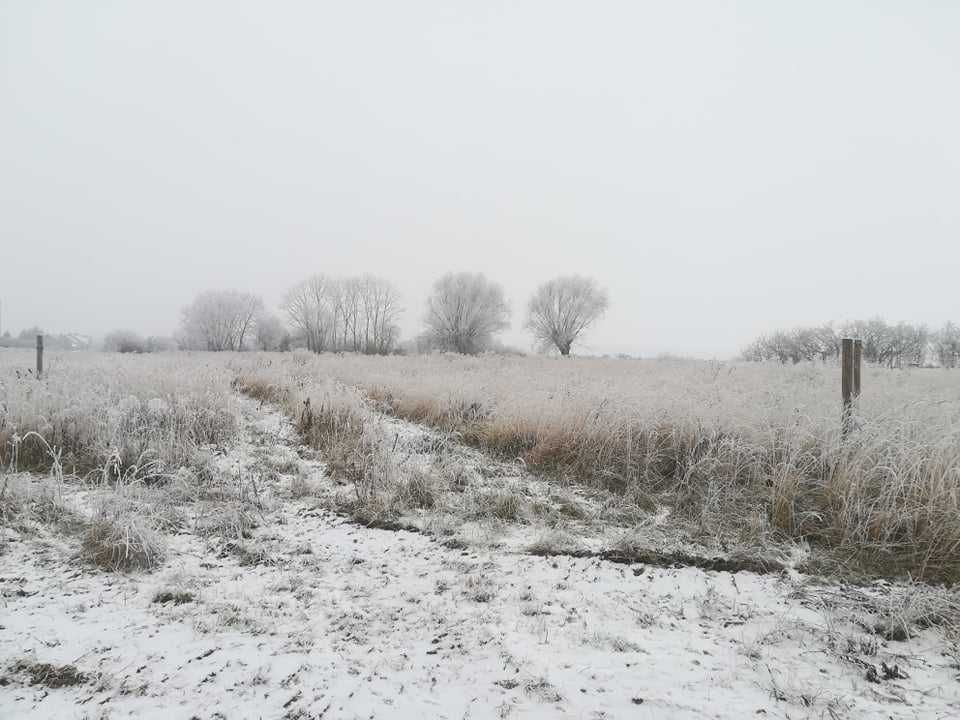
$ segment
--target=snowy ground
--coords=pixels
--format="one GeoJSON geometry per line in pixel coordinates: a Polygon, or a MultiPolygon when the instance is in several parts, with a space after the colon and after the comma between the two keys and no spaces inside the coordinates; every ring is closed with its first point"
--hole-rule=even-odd
{"type": "MultiPolygon", "coordinates": [[[[457,550],[420,533],[363,528],[331,512],[315,497],[294,499],[287,490],[294,477],[305,477],[323,493],[334,491],[319,462],[300,458],[290,429],[278,414],[245,401],[245,442],[218,462],[229,474],[262,479],[263,513],[251,538],[238,542],[184,532],[168,537],[169,558],[156,572],[122,575],[91,568],[77,558],[77,540],[50,533],[12,534],[0,559],[0,718],[143,717],[182,718],[847,718],[951,718],[960,716],[957,658],[939,628],[908,628],[910,637],[895,641],[874,633],[879,608],[907,608],[912,589],[882,584],[862,589],[827,585],[799,575],[727,573],[610,563],[596,558],[538,557],[521,552],[530,530],[505,528],[501,537],[521,537],[516,542],[474,543],[457,550]],[[56,684],[28,673],[38,663],[75,666],[81,675],[56,684]],[[154,601],[161,592],[182,593],[180,600],[154,601]]],[[[67,500],[86,512],[96,498],[68,484],[67,500]]]]}

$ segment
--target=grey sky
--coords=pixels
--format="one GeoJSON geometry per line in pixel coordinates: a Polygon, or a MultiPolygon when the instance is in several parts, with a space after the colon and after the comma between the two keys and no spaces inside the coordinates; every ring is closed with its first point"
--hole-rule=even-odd
{"type": "Polygon", "coordinates": [[[149,333],[171,333],[192,294],[212,287],[257,291],[274,307],[287,287],[311,272],[346,274],[368,271],[393,279],[405,296],[404,335],[417,332],[429,284],[448,270],[482,271],[505,286],[515,314],[508,342],[530,347],[521,322],[526,299],[536,284],[560,273],[591,274],[610,290],[611,311],[589,338],[589,349],[729,355],[755,334],[771,327],[875,315],[934,324],[960,317],[960,4],[949,2],[324,2],[0,2],[0,296],[6,329],[39,324],[51,331],[100,332],[125,325],[149,333]]]}

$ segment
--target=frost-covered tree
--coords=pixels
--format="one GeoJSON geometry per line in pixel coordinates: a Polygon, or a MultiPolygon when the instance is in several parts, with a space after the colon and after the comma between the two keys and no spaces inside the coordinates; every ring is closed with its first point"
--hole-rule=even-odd
{"type": "Polygon", "coordinates": [[[509,309],[501,286],[489,280],[483,274],[459,273],[450,273],[435,281],[428,301],[424,321],[426,328],[425,335],[430,347],[467,354],[474,354],[489,348],[495,334],[509,327],[509,309]]]}
{"type": "Polygon", "coordinates": [[[287,293],[282,306],[295,333],[301,337],[310,351],[319,353],[326,349],[331,331],[333,312],[329,302],[329,285],[331,280],[323,275],[314,275],[296,285],[287,293]]]}
{"type": "Polygon", "coordinates": [[[174,338],[162,336],[148,336],[145,341],[145,349],[147,353],[166,352],[171,352],[177,350],[177,343],[174,338]]]}
{"type": "Polygon", "coordinates": [[[130,353],[144,353],[147,349],[144,339],[138,334],[131,330],[116,330],[104,336],[103,343],[103,350],[107,352],[130,353]]]}
{"type": "Polygon", "coordinates": [[[315,275],[300,283],[289,291],[283,304],[283,308],[293,328],[311,351],[318,352],[329,350],[361,352],[369,354],[386,354],[393,350],[399,335],[396,322],[400,312],[399,294],[395,287],[387,281],[370,275],[342,278],[315,275]]]}
{"type": "Polygon", "coordinates": [[[231,350],[242,350],[246,340],[252,340],[255,318],[263,311],[263,301],[258,296],[234,290],[204,292],[197,296],[192,303],[183,310],[179,342],[184,348],[216,351],[231,350]]]}
{"type": "Polygon", "coordinates": [[[749,360],[776,360],[782,363],[818,360],[825,362],[839,360],[841,351],[841,337],[861,339],[864,361],[890,367],[903,367],[909,365],[921,365],[925,363],[932,344],[934,351],[940,354],[942,363],[946,355],[938,351],[939,333],[931,334],[927,326],[920,324],[915,325],[903,322],[893,325],[880,318],[875,318],[865,321],[853,321],[845,323],[837,329],[830,323],[817,327],[799,327],[788,331],[780,330],[756,339],[744,349],[741,358],[749,360]]]}
{"type": "Polygon", "coordinates": [[[368,354],[387,354],[393,350],[399,338],[399,328],[396,322],[400,312],[400,294],[390,282],[370,275],[365,275],[355,280],[352,309],[352,339],[353,349],[368,354]]]}
{"type": "Polygon", "coordinates": [[[608,305],[607,294],[591,279],[575,275],[556,278],[540,286],[529,301],[526,326],[543,349],[554,348],[564,356],[569,355],[573,343],[594,323],[602,316],[608,305]]]}
{"type": "Polygon", "coordinates": [[[263,312],[256,318],[255,329],[256,348],[265,351],[277,351],[284,347],[288,333],[281,319],[272,313],[263,312]]]}
{"type": "Polygon", "coordinates": [[[947,322],[933,337],[933,349],[937,359],[941,366],[947,368],[956,368],[960,362],[960,327],[951,322],[947,322]]]}

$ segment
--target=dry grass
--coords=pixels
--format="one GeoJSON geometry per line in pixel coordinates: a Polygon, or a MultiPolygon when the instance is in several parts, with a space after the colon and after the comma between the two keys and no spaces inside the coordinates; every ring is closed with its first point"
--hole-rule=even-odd
{"type": "Polygon", "coordinates": [[[467,517],[475,520],[494,519],[505,521],[516,521],[522,518],[527,503],[525,498],[519,490],[508,488],[499,488],[491,490],[480,490],[472,491],[467,494],[467,517]]]}
{"type": "MultiPolygon", "coordinates": [[[[806,540],[876,571],[939,580],[960,578],[960,385],[949,371],[866,369],[856,431],[845,439],[840,436],[839,371],[832,367],[723,364],[675,360],[653,361],[436,356],[400,358],[325,356],[275,359],[265,382],[275,387],[290,387],[314,377],[360,388],[378,408],[405,419],[429,425],[504,459],[519,458],[529,467],[554,478],[610,489],[646,510],[665,505],[698,534],[755,543],[773,536],[806,540]]],[[[332,455],[334,466],[347,466],[359,454],[355,441],[332,455]]],[[[354,410],[350,421],[334,413],[326,424],[339,429],[362,418],[362,411],[354,410]]],[[[522,513],[507,497],[495,515],[514,520],[522,513]]]]}
{"type": "Polygon", "coordinates": [[[163,590],[155,593],[152,602],[156,604],[167,604],[180,605],[195,602],[196,598],[195,594],[189,591],[175,590],[163,590]]]}
{"type": "Polygon", "coordinates": [[[23,372],[33,361],[29,352],[4,352],[0,354],[0,466],[15,469],[47,471],[51,466],[50,448],[55,448],[64,473],[94,477],[112,482],[159,481],[182,465],[190,465],[203,445],[226,445],[236,436],[237,426],[229,374],[202,356],[154,356],[150,358],[86,353],[48,353],[46,372],[41,382],[23,372]]]}
{"type": "Polygon", "coordinates": [[[441,492],[441,481],[430,473],[414,468],[405,475],[398,485],[396,490],[398,503],[405,507],[421,509],[432,509],[438,505],[441,492]]]}
{"type": "Polygon", "coordinates": [[[285,373],[273,377],[270,367],[243,373],[234,382],[234,387],[253,398],[279,405],[288,417],[294,420],[297,429],[306,444],[324,452],[324,461],[341,477],[352,482],[362,482],[369,473],[370,456],[374,453],[376,440],[367,429],[368,413],[360,397],[350,389],[327,381],[307,382],[306,378],[298,377],[296,370],[299,366],[294,364],[289,375],[285,373]]]}
{"type": "Polygon", "coordinates": [[[307,478],[299,476],[295,476],[289,481],[288,489],[290,496],[295,499],[300,499],[318,496],[319,490],[316,484],[307,478]]]}
{"type": "Polygon", "coordinates": [[[113,571],[150,570],[162,564],[166,554],[165,543],[162,536],[153,529],[147,519],[132,511],[129,505],[105,503],[84,533],[81,546],[81,557],[103,569],[113,571]]]}
{"type": "Polygon", "coordinates": [[[55,527],[65,532],[74,532],[83,526],[83,520],[76,512],[64,503],[61,484],[54,478],[36,478],[24,473],[0,477],[0,528],[10,527],[22,532],[31,533],[41,527],[55,527]]]}
{"type": "Polygon", "coordinates": [[[543,533],[527,547],[527,552],[533,555],[549,557],[555,555],[577,554],[583,552],[585,548],[579,538],[572,534],[560,529],[552,529],[543,533]]]}
{"type": "MultiPolygon", "coordinates": [[[[236,378],[234,387],[255,399],[278,404],[286,415],[292,419],[301,437],[307,445],[319,451],[328,469],[338,482],[349,488],[332,498],[333,507],[358,521],[371,526],[394,524],[405,507],[430,508],[436,503],[436,487],[433,479],[410,468],[401,468],[392,450],[392,443],[359,393],[353,388],[325,379],[311,379],[302,375],[303,367],[309,367],[310,359],[294,354],[280,375],[275,365],[248,369],[236,378]]],[[[298,495],[303,489],[293,485],[292,491],[298,495]]]]}
{"type": "Polygon", "coordinates": [[[673,521],[710,540],[761,543],[777,538],[804,539],[842,559],[888,574],[907,573],[926,580],[960,579],[960,385],[951,371],[867,369],[855,431],[845,439],[839,434],[838,369],[829,367],[724,364],[675,360],[651,361],[438,356],[377,358],[328,355],[201,354],[142,357],[51,355],[45,380],[18,376],[17,367],[29,365],[29,353],[2,353],[0,359],[0,463],[7,467],[50,469],[69,477],[73,472],[118,485],[168,482],[184,466],[203,466],[203,447],[228,444],[238,432],[232,388],[280,406],[338,479],[352,487],[351,505],[369,518],[394,518],[401,508],[434,508],[448,489],[463,490],[477,515],[515,522],[538,512],[521,492],[477,492],[467,480],[454,489],[446,471],[418,476],[397,463],[388,437],[369,405],[429,426],[507,460],[518,459],[544,476],[612,491],[643,513],[669,506],[673,521]]]}
{"type": "Polygon", "coordinates": [[[12,663],[9,667],[9,671],[13,674],[20,674],[25,675],[31,685],[37,685],[53,689],[77,686],[88,682],[90,678],[87,674],[82,672],[75,665],[64,665],[60,666],[49,663],[35,662],[29,659],[25,659],[12,663]]]}

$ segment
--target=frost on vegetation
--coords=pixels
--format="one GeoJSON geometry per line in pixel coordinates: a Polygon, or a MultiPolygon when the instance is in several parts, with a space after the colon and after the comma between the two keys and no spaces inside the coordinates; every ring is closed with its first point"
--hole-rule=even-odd
{"type": "Polygon", "coordinates": [[[76,531],[83,523],[82,517],[64,501],[61,484],[53,478],[40,478],[25,473],[3,475],[0,479],[0,527],[9,527],[22,532],[31,533],[44,526],[55,527],[68,532],[76,531]]]}
{"type": "MultiPolygon", "coordinates": [[[[941,401],[955,392],[948,372],[871,373],[871,391],[860,398],[856,434],[841,439],[833,367],[711,363],[668,359],[646,361],[434,356],[376,358],[325,356],[300,359],[297,369],[276,363],[265,374],[273,385],[291,387],[290,377],[329,377],[364,390],[383,409],[402,418],[429,425],[508,460],[521,459],[529,469],[636,499],[638,509],[650,513],[669,506],[671,522],[689,525],[696,533],[723,541],[763,544],[776,536],[810,540],[877,573],[905,573],[932,580],[960,577],[960,560],[953,550],[960,542],[960,476],[950,470],[960,465],[960,449],[953,429],[960,424],[960,405],[941,401]]],[[[513,517],[508,501],[500,514],[513,517]]]]}
{"type": "Polygon", "coordinates": [[[469,599],[477,603],[490,603],[497,595],[498,589],[496,583],[487,574],[481,573],[469,575],[464,582],[464,595],[469,599]]]}
{"type": "MultiPolygon", "coordinates": [[[[528,378],[529,388],[517,387],[524,365],[502,365],[505,376],[492,377],[487,367],[500,359],[420,358],[439,369],[436,382],[396,359],[248,357],[232,357],[216,372],[257,374],[328,467],[330,477],[300,471],[310,464],[268,447],[290,439],[249,419],[255,403],[245,402],[243,431],[226,457],[189,439],[192,460],[162,476],[130,473],[124,459],[104,482],[79,483],[65,467],[66,480],[14,474],[0,478],[2,522],[55,523],[68,512],[58,493],[66,487],[70,504],[88,514],[80,556],[108,570],[146,570],[163,564],[167,542],[179,568],[155,583],[138,575],[121,582],[106,573],[84,573],[83,631],[116,630],[108,603],[132,596],[124,611],[148,619],[123,625],[142,639],[180,630],[190,636],[171,684],[222,703],[216,688],[234,669],[268,707],[263,716],[294,715],[311,700],[306,688],[301,703],[288,656],[311,653],[345,661],[314,668],[330,681],[330,692],[373,686],[369,647],[375,643],[381,661],[414,679],[402,698],[436,697],[433,678],[445,667],[460,675],[459,658],[489,675],[471,689],[515,712],[547,715],[592,709],[601,701],[668,714],[675,707],[653,691],[677,682],[697,688],[706,682],[729,702],[731,686],[756,709],[820,716],[846,711],[836,687],[867,708],[874,688],[889,698],[901,692],[922,712],[948,700],[927,690],[960,666],[959,604],[953,589],[891,583],[842,587],[796,575],[705,572],[688,567],[663,570],[636,557],[671,560],[667,524],[684,522],[720,546],[727,530],[763,540],[791,516],[798,524],[820,522],[797,473],[769,480],[780,488],[772,505],[745,502],[756,492],[751,462],[763,462],[769,449],[759,434],[737,477],[710,481],[710,472],[724,473],[717,435],[698,449],[691,434],[680,464],[668,443],[644,456],[669,475],[633,476],[624,492],[613,493],[623,446],[614,434],[593,458],[594,477],[567,474],[580,460],[562,432],[532,456],[525,450],[561,416],[587,438],[610,429],[610,402],[583,416],[585,390],[572,378],[552,395],[538,394],[546,382],[528,378]],[[377,415],[358,393],[338,381],[395,385],[393,404],[409,388],[432,387],[436,423],[449,422],[447,432],[415,433],[409,426],[377,415]],[[448,542],[360,529],[322,509],[331,499],[356,518],[387,524],[411,519],[448,542]],[[486,464],[459,443],[458,428],[471,428],[464,437],[522,454],[486,464]],[[481,531],[521,553],[465,548],[465,541],[481,531]],[[594,547],[617,562],[525,558],[522,551],[537,555],[579,555],[594,547]],[[446,362],[465,380],[459,398],[442,396],[446,362]],[[248,660],[229,666],[228,646],[270,655],[270,665],[248,660]],[[528,477],[520,469],[537,456],[559,473],[528,477]],[[429,661],[410,661],[430,635],[429,661]],[[130,596],[113,592],[136,582],[142,590],[130,596]],[[658,679],[640,692],[634,688],[639,677],[658,679]],[[522,664],[505,660],[517,647],[525,656],[522,664]],[[462,402],[473,391],[484,393],[482,403],[462,402]],[[518,413],[510,423],[499,422],[505,411],[518,413]],[[603,524],[603,537],[586,535],[603,524]]],[[[4,668],[12,684],[57,687],[56,683],[90,682],[89,668],[137,675],[142,661],[132,662],[125,648],[108,649],[79,668],[43,663],[4,668]]],[[[169,421],[176,404],[140,398],[118,403],[117,415],[151,414],[169,421]]],[[[641,382],[627,365],[597,363],[613,388],[641,382]]],[[[14,601],[28,613],[63,603],[57,593],[14,601]]],[[[789,434],[770,441],[792,456],[788,468],[806,467],[789,434]]],[[[789,543],[803,558],[781,558],[786,568],[806,559],[806,545],[789,543]]],[[[855,505],[860,522],[877,521],[870,507],[855,505]]],[[[116,691],[114,713],[133,699],[116,691]]],[[[184,372],[204,372],[186,358],[184,372]]],[[[723,422],[743,421],[728,409],[723,422]]],[[[72,556],[58,567],[73,573],[72,556]]],[[[820,453],[815,437],[805,452],[820,453]]],[[[549,370],[560,375],[575,362],[549,370]]],[[[834,541],[811,535],[810,544],[834,541]]],[[[274,427],[278,413],[263,413],[274,427]]]]}
{"type": "Polygon", "coordinates": [[[37,662],[30,658],[23,658],[10,664],[7,669],[10,674],[23,677],[29,685],[38,686],[53,689],[67,688],[87,684],[91,679],[90,675],[80,670],[74,665],[58,665],[46,662],[37,662]]]}
{"type": "Polygon", "coordinates": [[[151,602],[163,605],[169,604],[176,605],[181,605],[194,602],[197,599],[193,592],[178,590],[161,590],[156,593],[151,602]]]}
{"type": "Polygon", "coordinates": [[[533,555],[549,556],[556,555],[576,555],[584,551],[584,544],[579,538],[569,532],[558,529],[552,529],[543,533],[527,547],[527,552],[533,555]]]}
{"type": "MultiPolygon", "coordinates": [[[[11,351],[0,355],[0,464],[9,470],[26,469],[117,484],[180,484],[180,467],[195,468],[199,479],[183,494],[213,500],[217,485],[204,482],[203,456],[234,443],[239,434],[236,389],[280,406],[307,444],[319,452],[330,473],[353,494],[346,502],[367,518],[395,518],[406,511],[428,511],[451,503],[473,518],[523,522],[555,513],[562,519],[585,520],[594,516],[575,504],[549,503],[510,488],[497,490],[443,460],[445,443],[467,443],[546,477],[624,498],[623,505],[603,504],[601,521],[626,522],[668,507],[670,522],[714,543],[762,546],[783,538],[808,541],[813,548],[872,573],[942,581],[960,579],[960,486],[959,404],[943,401],[957,394],[951,373],[910,370],[900,373],[870,371],[856,414],[855,433],[840,438],[834,367],[664,361],[437,356],[371,358],[355,355],[156,355],[152,356],[76,355],[57,357],[42,382],[18,372],[30,357],[11,351]],[[437,429],[430,452],[440,458],[434,470],[407,471],[390,434],[382,428],[373,407],[437,429]]],[[[311,489],[295,482],[291,493],[306,496],[311,489]]]]}
{"type": "Polygon", "coordinates": [[[89,523],[82,538],[81,557],[104,569],[112,571],[151,570],[162,564],[166,556],[166,541],[152,526],[148,518],[130,511],[130,505],[107,503],[103,504],[89,523]]]}
{"type": "Polygon", "coordinates": [[[80,354],[59,358],[51,364],[42,382],[19,372],[26,355],[18,353],[2,353],[0,363],[0,465],[13,469],[45,471],[58,464],[66,475],[89,476],[113,482],[119,480],[162,481],[179,467],[191,464],[199,449],[207,446],[224,447],[233,441],[238,431],[235,400],[229,386],[229,375],[224,368],[212,368],[193,359],[176,355],[144,357],[80,354]],[[51,458],[49,448],[56,448],[57,460],[51,458]]]}
{"type": "Polygon", "coordinates": [[[288,489],[291,497],[295,499],[301,499],[311,497],[318,495],[320,491],[318,485],[309,479],[301,476],[296,476],[291,478],[288,485],[288,489]]]}
{"type": "Polygon", "coordinates": [[[642,652],[641,646],[635,642],[621,636],[597,631],[599,632],[587,633],[584,638],[584,644],[595,648],[602,651],[607,651],[617,653],[637,653],[642,652]]]}

